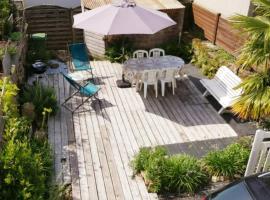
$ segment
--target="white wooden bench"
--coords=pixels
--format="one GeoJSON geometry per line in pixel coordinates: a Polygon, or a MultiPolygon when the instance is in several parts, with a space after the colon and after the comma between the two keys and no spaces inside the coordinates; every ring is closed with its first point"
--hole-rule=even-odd
{"type": "Polygon", "coordinates": [[[210,94],[220,103],[222,107],[218,112],[220,114],[227,108],[231,106],[232,106],[233,102],[241,95],[241,89],[239,89],[235,90],[235,87],[239,85],[242,82],[241,79],[228,68],[225,66],[221,66],[218,70],[216,74],[213,79],[201,79],[200,81],[202,84],[206,89],[205,94],[204,92],[203,96],[208,96],[206,95],[210,94]]]}

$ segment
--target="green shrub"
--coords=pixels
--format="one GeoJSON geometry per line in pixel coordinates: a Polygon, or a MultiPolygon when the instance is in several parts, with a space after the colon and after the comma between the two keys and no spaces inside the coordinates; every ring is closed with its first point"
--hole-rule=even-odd
{"type": "Polygon", "coordinates": [[[133,43],[127,38],[120,38],[118,39],[114,39],[113,41],[109,42],[108,47],[106,50],[105,54],[106,58],[112,62],[117,62],[121,63],[132,57],[133,47],[133,43]]]}
{"type": "Polygon", "coordinates": [[[29,86],[31,85],[26,86],[24,90],[22,95],[21,100],[22,103],[31,102],[35,107],[35,111],[37,115],[38,118],[41,119],[43,115],[42,116],[42,112],[44,111],[44,108],[51,108],[52,110],[51,114],[54,115],[55,115],[58,109],[57,100],[57,99],[54,88],[44,86],[39,83],[35,83],[37,84],[29,86]]]}
{"type": "Polygon", "coordinates": [[[9,31],[7,29],[6,25],[8,22],[7,20],[10,14],[11,6],[10,1],[8,0],[1,0],[0,3],[0,40],[2,39],[6,39],[6,35],[7,36],[9,31]]]}
{"type": "Polygon", "coordinates": [[[17,54],[17,47],[15,46],[9,46],[7,49],[7,51],[11,57],[17,54]]]}
{"type": "Polygon", "coordinates": [[[7,142],[1,152],[0,157],[0,164],[0,199],[42,199],[46,192],[46,169],[43,156],[44,156],[44,153],[36,153],[32,150],[29,139],[25,139],[19,140],[12,139],[7,142]]]}
{"type": "Polygon", "coordinates": [[[163,157],[167,155],[167,152],[165,148],[161,147],[152,148],[148,148],[144,147],[145,148],[140,148],[140,150],[132,162],[132,166],[135,172],[135,174],[139,173],[145,170],[149,164],[151,162],[156,159],[162,158],[163,157]]]}
{"type": "Polygon", "coordinates": [[[250,149],[247,148],[238,143],[234,143],[225,148],[225,149],[217,151],[213,151],[209,153],[204,157],[202,161],[205,168],[211,175],[219,176],[223,176],[231,178],[231,179],[238,175],[243,175],[245,171],[250,152],[250,149]]]}
{"type": "Polygon", "coordinates": [[[22,37],[22,33],[20,32],[15,32],[11,33],[10,37],[11,41],[20,41],[22,37]]]}
{"type": "Polygon", "coordinates": [[[8,117],[5,124],[5,130],[3,136],[3,138],[7,141],[12,139],[12,138],[20,140],[28,136],[31,130],[31,122],[25,118],[12,117],[8,117]]]}
{"type": "Polygon", "coordinates": [[[50,193],[49,195],[49,199],[47,200],[72,200],[73,198],[72,199],[72,194],[70,193],[72,193],[71,189],[72,189],[70,184],[65,184],[67,185],[51,185],[49,189],[50,193]]]}
{"type": "Polygon", "coordinates": [[[136,174],[137,174],[145,170],[148,163],[149,158],[151,154],[151,149],[149,148],[144,148],[146,147],[142,148],[141,148],[139,152],[136,156],[132,162],[132,166],[135,173],[136,174]]]}
{"type": "Polygon", "coordinates": [[[202,170],[200,163],[196,158],[186,155],[182,155],[168,156],[166,150],[161,147],[150,149],[142,148],[135,158],[132,164],[135,172],[138,173],[143,173],[149,191],[158,193],[162,192],[187,193],[193,193],[199,189],[207,184],[208,180],[208,176],[206,172],[202,170]]]}
{"type": "Polygon", "coordinates": [[[18,112],[16,98],[18,91],[19,90],[17,86],[11,82],[9,78],[0,78],[0,116],[1,114],[4,115],[13,116],[18,114],[18,112]]]}
{"type": "Polygon", "coordinates": [[[0,47],[0,60],[2,60],[5,54],[5,48],[4,47],[0,47]]]}
{"type": "Polygon", "coordinates": [[[191,43],[187,42],[186,42],[183,40],[179,43],[178,39],[174,39],[161,45],[160,48],[164,49],[166,54],[168,55],[172,55],[180,57],[185,60],[186,63],[189,63],[192,57],[192,47],[191,43]]]}
{"type": "Polygon", "coordinates": [[[52,52],[47,49],[46,45],[46,41],[44,40],[33,39],[29,39],[28,44],[28,50],[27,52],[26,59],[28,63],[32,64],[37,60],[41,60],[44,62],[46,62],[53,58],[53,56],[52,52]]]}
{"type": "Polygon", "coordinates": [[[203,74],[209,77],[210,78],[214,76],[220,66],[225,65],[230,65],[235,62],[235,57],[223,50],[211,44],[203,42],[199,39],[193,39],[192,44],[192,48],[193,54],[192,58],[191,63],[195,64],[198,67],[202,69],[203,74]]]}
{"type": "Polygon", "coordinates": [[[52,158],[50,146],[47,141],[42,141],[31,138],[30,134],[31,130],[31,123],[23,118],[11,118],[6,119],[5,131],[3,137],[5,141],[0,156],[0,199],[47,199],[48,194],[48,190],[47,188],[49,184],[52,170],[52,158]]]}
{"type": "Polygon", "coordinates": [[[191,156],[187,155],[176,155],[171,157],[170,157],[167,162],[168,162],[167,166],[169,167],[165,173],[167,173],[167,182],[165,186],[164,187],[168,186],[168,191],[171,192],[171,191],[181,193],[193,193],[199,189],[207,184],[209,180],[208,174],[204,171],[202,169],[199,160],[191,156]]]}

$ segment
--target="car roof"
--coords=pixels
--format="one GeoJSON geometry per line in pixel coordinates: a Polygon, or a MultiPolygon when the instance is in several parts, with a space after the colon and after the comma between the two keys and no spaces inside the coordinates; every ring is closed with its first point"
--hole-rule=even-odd
{"type": "Polygon", "coordinates": [[[253,197],[254,199],[263,200],[269,200],[270,198],[270,173],[259,173],[261,174],[257,174],[244,178],[243,180],[245,183],[250,193],[253,197]]]}
{"type": "Polygon", "coordinates": [[[215,194],[219,193],[237,184],[242,182],[246,184],[245,185],[248,191],[254,200],[270,200],[270,172],[266,173],[259,173],[246,177],[244,177],[239,180],[233,182],[229,184],[224,187],[219,189],[213,193],[212,192],[211,196],[215,194]],[[267,180],[268,182],[268,184],[264,181],[267,180]]]}

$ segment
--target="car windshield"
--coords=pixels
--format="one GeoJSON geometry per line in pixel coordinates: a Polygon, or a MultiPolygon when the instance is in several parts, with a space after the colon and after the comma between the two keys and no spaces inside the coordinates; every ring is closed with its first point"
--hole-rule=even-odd
{"type": "Polygon", "coordinates": [[[223,200],[236,199],[237,196],[237,200],[252,200],[252,198],[249,193],[244,183],[242,182],[239,183],[234,185],[220,192],[215,193],[211,196],[210,200],[223,200]]]}

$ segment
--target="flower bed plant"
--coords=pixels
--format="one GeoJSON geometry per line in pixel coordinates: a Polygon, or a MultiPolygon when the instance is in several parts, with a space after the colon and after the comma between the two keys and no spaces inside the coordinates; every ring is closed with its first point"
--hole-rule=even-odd
{"type": "Polygon", "coordinates": [[[105,54],[106,58],[112,62],[116,62],[121,63],[132,57],[133,48],[133,44],[130,39],[123,37],[125,38],[114,39],[113,41],[109,42],[108,47],[106,50],[105,54]]]}
{"type": "Polygon", "coordinates": [[[209,153],[204,157],[202,161],[203,165],[208,172],[213,176],[224,177],[228,177],[229,179],[233,179],[237,176],[241,176],[244,174],[248,160],[250,152],[250,149],[249,149],[238,143],[235,143],[230,145],[224,149],[222,150],[217,151],[213,151],[209,153]]]}
{"type": "Polygon", "coordinates": [[[193,193],[197,191],[202,187],[206,185],[208,181],[208,176],[206,172],[201,168],[199,161],[195,158],[191,156],[185,155],[180,155],[168,156],[166,150],[160,147],[151,149],[142,148],[133,161],[132,165],[136,174],[142,174],[144,178],[150,192],[164,193],[168,192],[181,193],[193,193]]]}
{"type": "Polygon", "coordinates": [[[202,69],[203,74],[210,78],[214,76],[220,66],[224,65],[228,66],[232,65],[235,61],[235,57],[225,51],[224,50],[217,47],[208,42],[204,42],[199,39],[193,39],[192,44],[192,48],[193,54],[191,62],[192,63],[198,67],[202,69]]]}
{"type": "MultiPolygon", "coordinates": [[[[5,128],[2,136],[0,156],[0,199],[57,199],[61,192],[53,191],[55,190],[51,183],[52,165],[52,155],[50,146],[47,137],[37,137],[33,132],[32,121],[31,119],[20,116],[19,107],[16,100],[18,91],[18,87],[7,78],[0,79],[0,114],[5,116],[5,128]]],[[[41,99],[40,100],[40,106],[44,106],[43,101],[48,102],[48,99],[56,94],[50,90],[50,92],[42,92],[38,94],[45,94],[51,96],[41,99]]],[[[43,130],[45,130],[44,125],[46,119],[51,109],[43,107],[43,118],[42,122],[43,130]]],[[[46,91],[45,86],[40,89],[46,91]]]]}
{"type": "Polygon", "coordinates": [[[211,183],[210,178],[212,176],[216,176],[226,178],[226,177],[230,180],[241,177],[244,173],[249,156],[251,147],[251,137],[244,137],[222,150],[209,152],[206,156],[200,159],[185,154],[173,155],[168,155],[165,149],[161,147],[151,148],[141,148],[139,152],[132,161],[132,165],[135,175],[139,175],[143,177],[149,191],[161,194],[170,193],[183,195],[184,194],[190,195],[193,194],[199,190],[204,188],[211,183]]]}
{"type": "Polygon", "coordinates": [[[42,86],[40,83],[36,83],[35,85],[29,85],[25,87],[23,93],[21,97],[21,102],[22,104],[27,103],[32,103],[35,109],[35,113],[37,117],[37,118],[41,119],[43,115],[44,108],[48,108],[52,109],[51,114],[54,115],[55,115],[58,109],[57,100],[55,92],[53,88],[49,87],[42,86]]]}

